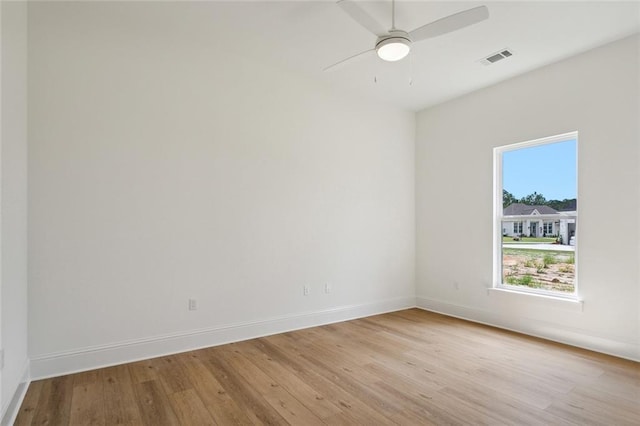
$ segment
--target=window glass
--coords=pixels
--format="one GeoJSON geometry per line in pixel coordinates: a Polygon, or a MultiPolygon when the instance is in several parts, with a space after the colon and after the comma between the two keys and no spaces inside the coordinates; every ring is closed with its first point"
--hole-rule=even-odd
{"type": "Polygon", "coordinates": [[[576,296],[577,188],[577,133],[570,134],[502,147],[495,150],[496,172],[496,194],[502,194],[502,199],[496,200],[496,227],[501,235],[496,235],[496,286],[512,289],[568,296],[576,296]]]}

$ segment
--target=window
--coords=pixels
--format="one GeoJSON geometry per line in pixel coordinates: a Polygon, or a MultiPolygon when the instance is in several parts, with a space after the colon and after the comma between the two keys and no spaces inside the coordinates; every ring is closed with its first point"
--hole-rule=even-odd
{"type": "Polygon", "coordinates": [[[494,265],[494,287],[524,292],[573,298],[577,297],[576,245],[577,241],[577,155],[578,135],[576,131],[566,134],[494,148],[494,218],[495,222],[494,265]]]}
{"type": "Polygon", "coordinates": [[[513,234],[517,236],[521,235],[523,230],[523,222],[514,222],[513,225],[513,234]]]}

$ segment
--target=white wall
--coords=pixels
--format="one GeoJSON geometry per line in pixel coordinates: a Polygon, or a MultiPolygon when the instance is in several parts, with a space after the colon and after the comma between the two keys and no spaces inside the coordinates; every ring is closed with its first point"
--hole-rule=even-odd
{"type": "Polygon", "coordinates": [[[225,47],[227,32],[212,40],[204,38],[197,15],[211,4],[143,3],[30,3],[29,8],[29,341],[34,377],[41,377],[412,305],[417,285],[420,306],[637,359],[640,315],[638,220],[630,219],[623,236],[610,231],[610,205],[637,218],[640,153],[638,149],[638,40],[633,38],[570,59],[418,114],[416,138],[414,115],[339,94],[269,62],[225,47]],[[580,131],[580,223],[579,284],[585,307],[490,291],[492,147],[570,131],[580,131]],[[187,298],[197,298],[199,310],[187,311],[187,298]],[[303,283],[311,286],[311,295],[302,296],[303,283]],[[322,292],[326,282],[333,286],[330,295],[322,292]],[[418,262],[414,264],[416,234],[418,262]]]}
{"type": "Polygon", "coordinates": [[[24,2],[4,2],[0,3],[1,15],[1,59],[2,63],[1,78],[1,141],[0,164],[1,200],[1,250],[0,313],[0,345],[5,351],[5,366],[1,373],[0,419],[6,414],[4,421],[8,422],[23,389],[28,375],[27,342],[27,124],[27,8],[24,2]]]}
{"type": "Polygon", "coordinates": [[[417,216],[417,293],[419,306],[640,360],[639,281],[639,162],[639,39],[635,36],[582,54],[419,113],[417,119],[416,165],[417,216]],[[578,160],[579,240],[578,254],[579,294],[584,300],[583,310],[574,304],[560,303],[534,297],[486,291],[492,284],[492,147],[579,130],[578,160]]]}
{"type": "Polygon", "coordinates": [[[203,40],[193,18],[212,4],[104,3],[32,3],[29,7],[29,166],[30,351],[34,376],[43,376],[263,333],[413,305],[415,236],[414,171],[415,115],[351,98],[240,52],[224,51],[225,39],[203,40]],[[187,311],[187,299],[197,298],[198,311],[187,311]],[[311,295],[303,296],[302,285],[311,285],[311,295]],[[327,281],[333,287],[330,295],[323,292],[327,281]]]}

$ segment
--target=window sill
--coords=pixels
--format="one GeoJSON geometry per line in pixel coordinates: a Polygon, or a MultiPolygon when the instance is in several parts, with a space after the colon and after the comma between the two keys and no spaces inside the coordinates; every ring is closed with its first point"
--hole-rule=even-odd
{"type": "Polygon", "coordinates": [[[584,309],[584,301],[578,298],[558,297],[551,295],[542,294],[506,289],[508,288],[502,288],[495,287],[487,289],[487,295],[497,295],[501,296],[526,298],[531,301],[535,301],[548,306],[553,306],[561,309],[582,312],[584,309]]]}

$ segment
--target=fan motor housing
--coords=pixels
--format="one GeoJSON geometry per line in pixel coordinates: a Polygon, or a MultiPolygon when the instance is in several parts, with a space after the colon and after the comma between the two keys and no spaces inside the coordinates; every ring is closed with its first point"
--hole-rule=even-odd
{"type": "Polygon", "coordinates": [[[388,35],[379,36],[376,42],[376,49],[383,45],[391,43],[395,41],[396,42],[411,44],[412,41],[407,32],[399,30],[391,30],[388,35]]]}

